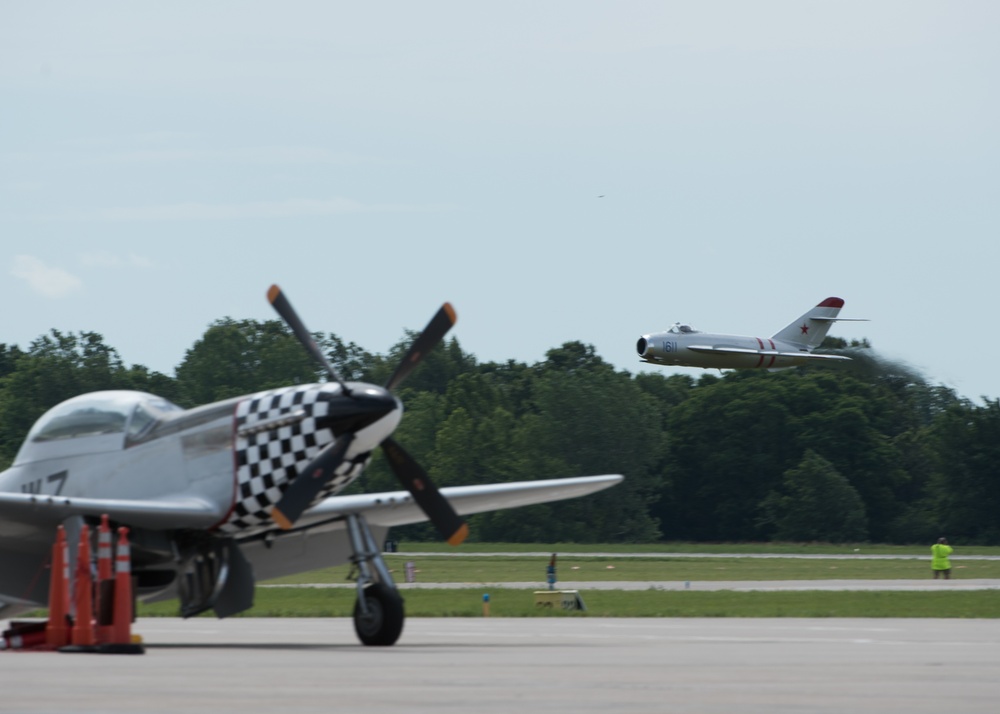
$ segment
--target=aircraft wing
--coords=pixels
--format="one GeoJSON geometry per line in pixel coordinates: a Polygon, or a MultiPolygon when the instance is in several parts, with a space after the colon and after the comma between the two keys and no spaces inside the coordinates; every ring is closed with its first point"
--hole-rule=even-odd
{"type": "MultiPolygon", "coordinates": [[[[154,530],[183,528],[206,529],[218,523],[226,516],[206,501],[188,496],[143,500],[81,498],[0,492],[0,538],[51,543],[55,527],[71,516],[78,515],[98,517],[106,513],[113,521],[154,530]]],[[[462,515],[560,500],[590,494],[621,482],[622,475],[597,476],[442,488],[441,492],[462,515]]],[[[352,513],[363,513],[370,523],[386,527],[426,521],[427,517],[406,490],[380,493],[330,497],[307,511],[301,523],[306,526],[352,513]]]]}
{"type": "Polygon", "coordinates": [[[804,358],[804,359],[827,360],[852,361],[852,358],[840,355],[793,352],[779,352],[777,356],[804,358]]]}
{"type": "Polygon", "coordinates": [[[760,354],[764,351],[755,349],[745,348],[705,345],[688,345],[687,349],[697,352],[724,354],[760,354]]]}
{"type": "MultiPolygon", "coordinates": [[[[464,515],[561,500],[591,494],[621,482],[624,477],[620,475],[595,476],[440,488],[441,492],[460,515],[464,515]]],[[[427,517],[415,502],[408,490],[380,493],[330,497],[308,510],[300,521],[304,524],[320,522],[349,514],[363,514],[370,524],[389,527],[426,521],[427,517]]]]}
{"type": "Polygon", "coordinates": [[[792,352],[721,346],[699,345],[687,345],[688,350],[704,353],[723,354],[758,355],[777,357],[792,357],[800,359],[835,360],[844,360],[851,361],[850,357],[840,355],[820,354],[796,351],[792,352]]]}
{"type": "Polygon", "coordinates": [[[207,528],[220,522],[225,514],[207,502],[190,496],[142,500],[88,498],[12,493],[0,493],[0,537],[29,538],[36,533],[42,534],[47,543],[51,543],[55,527],[71,516],[78,515],[99,517],[107,513],[111,520],[137,527],[154,529],[177,528],[207,528]]]}

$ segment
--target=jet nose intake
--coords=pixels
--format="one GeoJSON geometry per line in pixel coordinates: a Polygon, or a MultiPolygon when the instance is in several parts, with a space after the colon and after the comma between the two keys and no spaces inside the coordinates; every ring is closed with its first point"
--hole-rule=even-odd
{"type": "Polygon", "coordinates": [[[638,340],[637,345],[637,351],[639,355],[645,357],[648,346],[648,342],[645,335],[638,340]]]}

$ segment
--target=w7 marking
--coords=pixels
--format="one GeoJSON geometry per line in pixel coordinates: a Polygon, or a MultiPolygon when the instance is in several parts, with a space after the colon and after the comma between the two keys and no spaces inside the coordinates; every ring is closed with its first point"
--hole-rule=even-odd
{"type": "MultiPolygon", "coordinates": [[[[65,470],[48,476],[44,481],[50,484],[57,483],[53,495],[60,495],[68,477],[68,471],[65,470]]],[[[43,479],[37,479],[20,485],[22,493],[38,494],[42,493],[43,479]]]]}

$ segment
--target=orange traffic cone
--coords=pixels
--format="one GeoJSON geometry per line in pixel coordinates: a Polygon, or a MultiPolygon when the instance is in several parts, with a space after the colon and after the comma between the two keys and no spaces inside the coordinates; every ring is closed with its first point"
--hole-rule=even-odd
{"type": "Polygon", "coordinates": [[[113,619],[112,608],[114,587],[112,561],[112,535],[109,523],[109,517],[105,514],[102,518],[98,531],[97,574],[97,586],[95,590],[96,601],[94,607],[97,623],[97,638],[99,642],[104,643],[113,641],[113,619]]]}
{"type": "Polygon", "coordinates": [[[61,524],[57,529],[56,541],[53,547],[50,574],[49,603],[49,617],[46,628],[46,641],[48,645],[55,647],[61,647],[69,644],[70,636],[68,621],[70,609],[69,586],[69,572],[68,549],[65,528],[61,524]]]}
{"type": "Polygon", "coordinates": [[[93,619],[93,580],[91,572],[91,553],[89,535],[89,528],[85,523],[80,530],[74,587],[75,619],[71,632],[70,645],[74,651],[87,651],[97,644],[96,636],[93,619]]]}
{"type": "Polygon", "coordinates": [[[134,614],[132,589],[130,545],[128,539],[128,528],[121,526],[118,530],[119,538],[117,545],[113,603],[114,601],[111,641],[100,648],[100,652],[124,654],[139,654],[144,653],[143,645],[132,641],[131,626],[134,614]]]}

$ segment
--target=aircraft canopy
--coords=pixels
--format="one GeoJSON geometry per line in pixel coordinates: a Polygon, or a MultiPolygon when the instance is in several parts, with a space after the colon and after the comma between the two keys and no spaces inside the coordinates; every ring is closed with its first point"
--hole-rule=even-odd
{"type": "Polygon", "coordinates": [[[668,331],[669,333],[680,334],[692,334],[700,332],[694,328],[690,325],[681,323],[675,323],[668,331]]]}
{"type": "Polygon", "coordinates": [[[52,444],[88,437],[106,437],[127,434],[133,438],[142,434],[166,413],[181,410],[178,406],[158,396],[142,392],[128,391],[101,391],[78,396],[61,403],[48,411],[33,426],[14,463],[28,459],[42,457],[39,448],[52,444]]]}

